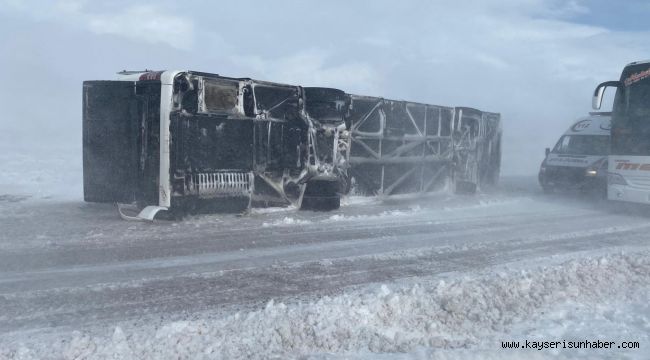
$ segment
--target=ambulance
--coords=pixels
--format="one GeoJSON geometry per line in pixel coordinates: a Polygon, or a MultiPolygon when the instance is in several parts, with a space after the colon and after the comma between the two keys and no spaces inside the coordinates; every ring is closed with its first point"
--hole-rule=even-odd
{"type": "Polygon", "coordinates": [[[607,158],[609,154],[611,125],[609,113],[590,113],[590,115],[579,119],[563,134],[552,149],[546,147],[546,155],[541,165],[538,178],[541,186],[545,193],[551,193],[557,191],[572,191],[595,194],[605,196],[607,192],[607,158]]]}

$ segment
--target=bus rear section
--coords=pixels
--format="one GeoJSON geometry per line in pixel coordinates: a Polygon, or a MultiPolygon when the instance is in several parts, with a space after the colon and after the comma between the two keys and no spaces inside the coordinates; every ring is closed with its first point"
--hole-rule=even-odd
{"type": "Polygon", "coordinates": [[[83,89],[83,126],[84,200],[90,202],[116,203],[124,219],[152,220],[160,210],[171,210],[172,215],[189,212],[244,211],[250,207],[253,188],[253,155],[254,119],[239,116],[241,81],[213,76],[191,76],[182,72],[146,72],[139,74],[128,74],[116,81],[85,81],[83,89]]]}
{"type": "MultiPolygon", "coordinates": [[[[254,204],[258,206],[300,204],[303,197],[309,198],[312,208],[327,202],[327,209],[339,206],[339,186],[321,186],[338,183],[341,174],[334,162],[337,158],[334,145],[346,126],[341,111],[311,111],[321,124],[316,130],[312,124],[314,120],[303,111],[304,95],[301,87],[253,80],[223,77],[215,74],[186,71],[120,73],[120,81],[88,81],[84,83],[84,181],[85,201],[117,203],[123,218],[152,220],[160,210],[166,210],[174,216],[191,213],[247,211],[254,204]]],[[[343,91],[331,89],[335,97],[312,93],[309,99],[314,108],[336,108],[343,91]]]]}

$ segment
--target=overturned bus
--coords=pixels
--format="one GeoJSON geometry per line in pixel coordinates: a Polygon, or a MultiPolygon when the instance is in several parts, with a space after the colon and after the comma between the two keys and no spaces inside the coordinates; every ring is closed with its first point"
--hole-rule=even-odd
{"type": "Polygon", "coordinates": [[[499,115],[468,108],[455,108],[347,94],[339,89],[294,86],[244,78],[233,78],[193,71],[123,71],[115,81],[85,81],[83,85],[83,160],[85,201],[117,203],[123,218],[152,220],[161,209],[173,214],[222,211],[243,212],[254,206],[293,205],[303,209],[329,210],[339,208],[341,196],[354,192],[367,195],[385,195],[431,191],[451,186],[460,191],[474,191],[478,186],[495,184],[499,175],[501,129],[499,115]]]}

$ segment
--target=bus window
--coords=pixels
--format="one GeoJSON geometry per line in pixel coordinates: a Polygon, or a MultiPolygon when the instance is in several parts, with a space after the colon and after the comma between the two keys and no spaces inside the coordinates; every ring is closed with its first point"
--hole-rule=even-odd
{"type": "Polygon", "coordinates": [[[204,79],[203,99],[204,111],[207,112],[226,112],[233,113],[236,111],[238,90],[238,84],[237,82],[218,79],[204,79]]]}

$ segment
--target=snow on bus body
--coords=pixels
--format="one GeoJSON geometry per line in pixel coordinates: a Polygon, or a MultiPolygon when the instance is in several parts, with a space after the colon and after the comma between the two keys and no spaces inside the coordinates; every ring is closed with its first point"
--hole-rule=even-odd
{"type": "Polygon", "coordinates": [[[547,148],[547,154],[540,167],[539,182],[546,193],[555,190],[577,190],[587,192],[595,191],[600,194],[604,194],[606,190],[607,159],[610,135],[610,117],[608,113],[591,113],[590,115],[579,119],[564,133],[552,150],[547,148]]]}

